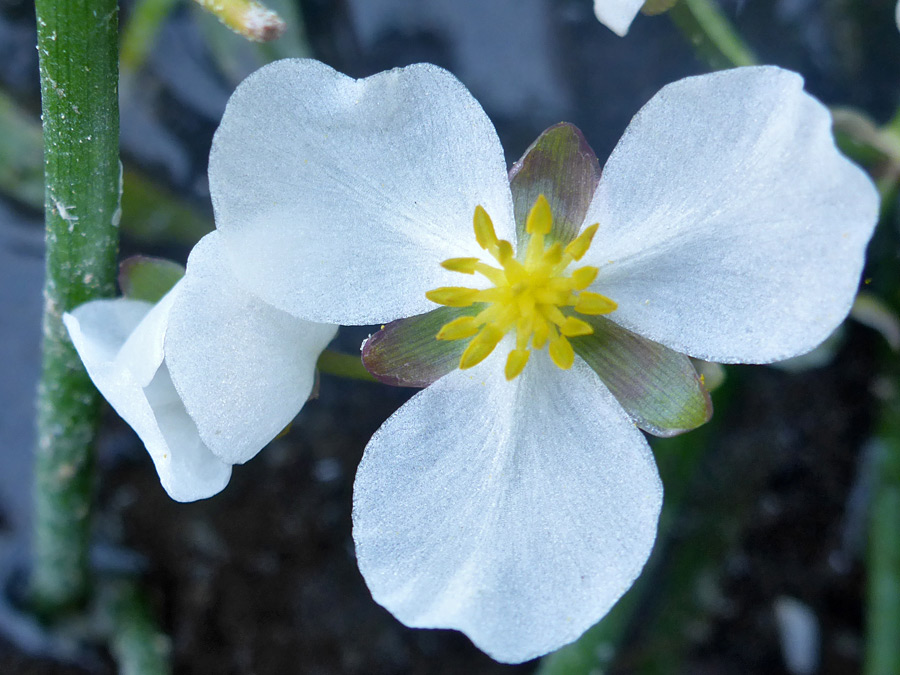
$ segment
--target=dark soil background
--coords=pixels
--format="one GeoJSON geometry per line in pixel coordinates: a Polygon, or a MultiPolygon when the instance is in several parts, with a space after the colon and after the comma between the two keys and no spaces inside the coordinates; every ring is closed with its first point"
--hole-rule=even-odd
{"type": "MultiPolygon", "coordinates": [[[[351,480],[371,432],[413,392],[322,376],[318,398],[306,406],[289,432],[236,472],[226,491],[210,500],[186,505],[168,500],[137,437],[109,410],[101,431],[96,541],[132,549],[144,559],[149,596],[172,642],[177,674],[422,674],[534,672],[536,663],[513,667],[493,663],[457,632],[408,630],[372,601],[355,564],[350,530],[351,480]]],[[[719,412],[710,430],[692,433],[702,458],[647,572],[640,609],[610,672],[678,672],[704,674],[787,673],[774,606],[785,597],[800,601],[813,612],[821,630],[819,674],[859,673],[863,639],[865,505],[869,495],[867,445],[880,390],[876,356],[885,347],[879,335],[851,322],[831,359],[821,366],[790,373],[770,367],[729,368],[727,385],[713,396],[719,412]]],[[[628,37],[621,40],[595,21],[589,0],[304,0],[301,6],[314,56],[356,77],[420,60],[450,68],[472,90],[495,122],[511,162],[549,125],[565,119],[579,126],[603,161],[636,110],[669,80],[705,71],[666,17],[638,17],[628,37]]],[[[900,37],[894,24],[892,1],[760,0],[722,3],[762,59],[804,73],[808,89],[829,104],[857,106],[884,122],[900,100],[900,37]]],[[[122,108],[123,157],[207,213],[206,159],[211,138],[233,83],[209,55],[192,6],[177,7],[122,108]]],[[[0,554],[23,549],[28,527],[32,402],[37,370],[42,256],[40,215],[12,198],[0,199],[0,405],[0,554]]],[[[19,0],[0,0],[0,85],[35,115],[39,110],[33,5],[19,0]]],[[[103,653],[86,667],[59,663],[0,637],[0,673],[53,675],[114,672],[103,653]]],[[[166,240],[124,238],[122,252],[160,254],[184,261],[188,249],[166,240]]],[[[352,353],[369,331],[342,329],[337,347],[352,353]]],[[[662,465],[685,446],[662,441],[654,446],[662,465]]]]}

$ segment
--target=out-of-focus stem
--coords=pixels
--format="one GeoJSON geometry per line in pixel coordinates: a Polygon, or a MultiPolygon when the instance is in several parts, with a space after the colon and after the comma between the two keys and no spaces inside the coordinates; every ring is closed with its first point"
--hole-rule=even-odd
{"type": "Polygon", "coordinates": [[[897,636],[900,625],[900,402],[895,399],[885,404],[882,413],[882,423],[874,444],[876,476],[870,515],[868,545],[867,629],[865,659],[865,675],[880,675],[884,673],[900,673],[900,641],[897,636]]]}
{"type": "Polygon", "coordinates": [[[106,619],[110,623],[109,649],[117,665],[120,675],[171,675],[170,655],[171,649],[169,638],[158,630],[145,596],[134,581],[128,580],[106,581],[100,591],[100,603],[106,619]]]}
{"type": "Polygon", "coordinates": [[[30,585],[36,609],[48,616],[82,603],[88,591],[88,550],[94,457],[92,444],[99,410],[99,398],[78,357],[60,320],[63,313],[93,298],[113,295],[115,283],[120,191],[120,166],[118,156],[117,47],[117,4],[115,0],[36,0],[42,100],[44,154],[46,239],[46,274],[44,297],[42,372],[38,390],[33,572],[30,585]]]}
{"type": "Polygon", "coordinates": [[[123,72],[134,72],[140,69],[155,41],[162,24],[178,0],[139,0],[133,6],[128,22],[125,26],[122,36],[120,48],[121,67],[123,72]]]}
{"type": "Polygon", "coordinates": [[[287,27],[278,14],[254,0],[195,0],[199,5],[217,17],[225,25],[235,32],[253,41],[263,42],[278,39],[287,27]]]}
{"type": "Polygon", "coordinates": [[[715,69],[754,65],[758,64],[758,59],[722,11],[715,0],[680,0],[669,12],[670,17],[691,44],[699,56],[715,69]]]}

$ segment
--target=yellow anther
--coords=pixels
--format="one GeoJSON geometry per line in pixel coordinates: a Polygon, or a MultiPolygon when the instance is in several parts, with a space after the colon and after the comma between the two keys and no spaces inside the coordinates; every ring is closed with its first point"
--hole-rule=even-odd
{"type": "Polygon", "coordinates": [[[560,243],[556,242],[548,249],[544,253],[541,261],[545,266],[553,267],[563,260],[563,249],[560,243]]]}
{"type": "Polygon", "coordinates": [[[526,221],[526,231],[530,234],[540,234],[545,235],[550,233],[552,226],[552,214],[550,206],[543,194],[540,194],[529,212],[526,221]]]}
{"type": "Polygon", "coordinates": [[[469,257],[462,257],[460,258],[451,258],[440,263],[442,267],[450,271],[459,272],[467,274],[474,274],[480,262],[479,258],[469,257]]]}
{"type": "Polygon", "coordinates": [[[496,247],[496,252],[495,257],[501,264],[505,266],[514,260],[514,251],[511,243],[505,240],[498,240],[496,247]]]}
{"type": "Polygon", "coordinates": [[[553,362],[560,368],[564,370],[570,369],[574,362],[574,351],[569,341],[563,335],[551,340],[548,348],[549,354],[553,362]]]}
{"type": "Polygon", "coordinates": [[[505,377],[509,382],[521,374],[529,359],[530,353],[527,349],[514,349],[508,355],[505,368],[505,377]]]}
{"type": "Polygon", "coordinates": [[[481,248],[488,250],[498,245],[498,239],[491,219],[482,206],[478,205],[475,209],[473,220],[474,228],[476,239],[481,248]]]}
{"type": "Polygon", "coordinates": [[[473,367],[485,359],[494,349],[503,337],[504,333],[496,327],[488,325],[484,327],[471,341],[463,353],[460,360],[460,369],[467,369],[473,367]]]}
{"type": "Polygon", "coordinates": [[[544,317],[538,314],[534,316],[532,344],[535,349],[542,349],[545,345],[550,335],[550,325],[544,317]]]}
{"type": "Polygon", "coordinates": [[[591,245],[594,236],[600,224],[595,223],[586,229],[575,239],[566,246],[565,252],[571,256],[576,261],[581,259],[591,245]]]}
{"type": "Polygon", "coordinates": [[[589,315],[599,315],[611,313],[617,308],[617,303],[605,296],[594,292],[584,291],[578,297],[578,299],[574,306],[574,310],[579,313],[589,315]]]}
{"type": "Polygon", "coordinates": [[[599,270],[597,267],[590,266],[586,266],[574,270],[571,277],[575,290],[582,290],[588,287],[595,280],[599,270]]]}
{"type": "Polygon", "coordinates": [[[515,344],[506,357],[505,376],[510,381],[522,373],[530,358],[530,350],[547,348],[551,359],[561,370],[571,368],[574,362],[574,350],[568,339],[593,334],[593,324],[571,313],[586,315],[608,314],[616,309],[616,303],[603,295],[585,290],[595,283],[599,272],[596,266],[584,266],[567,272],[568,266],[585,255],[599,226],[594,223],[565,247],[560,243],[549,244],[544,237],[552,233],[553,217],[548,200],[541,194],[528,213],[526,229],[530,235],[527,250],[516,258],[512,243],[498,238],[491,219],[482,206],[476,207],[473,222],[477,242],[500,264],[495,267],[475,257],[452,258],[440,263],[446,270],[468,274],[479,273],[491,283],[487,288],[443,287],[427,292],[427,297],[438,304],[454,307],[477,306],[476,315],[459,317],[442,326],[436,336],[439,340],[469,340],[458,363],[461,369],[471,368],[487,358],[508,333],[515,330],[515,344]]]}
{"type": "Polygon", "coordinates": [[[440,340],[456,340],[470,337],[479,332],[480,325],[474,317],[465,316],[467,317],[461,317],[449,322],[442,327],[436,337],[440,340]]]}
{"type": "Polygon", "coordinates": [[[583,320],[570,316],[568,316],[560,327],[560,332],[567,337],[572,337],[588,335],[592,334],[594,332],[592,326],[583,320]]]}
{"type": "Polygon", "coordinates": [[[470,306],[475,300],[480,291],[462,287],[443,287],[426,292],[426,297],[433,302],[442,305],[454,307],[463,307],[470,306]]]}

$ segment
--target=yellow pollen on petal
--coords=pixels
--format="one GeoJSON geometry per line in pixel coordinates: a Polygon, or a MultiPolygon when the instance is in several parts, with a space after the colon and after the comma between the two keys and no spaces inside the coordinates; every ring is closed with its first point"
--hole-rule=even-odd
{"type": "Polygon", "coordinates": [[[469,340],[458,363],[461,369],[472,368],[487,358],[508,334],[513,333],[514,343],[507,356],[504,374],[509,381],[522,374],[530,358],[531,349],[542,350],[545,346],[553,363],[561,369],[570,369],[574,362],[574,349],[569,339],[592,334],[593,328],[590,322],[578,317],[610,313],[616,309],[616,303],[602,294],[585,290],[595,282],[599,269],[590,265],[568,270],[573,262],[581,259],[590,247],[599,225],[591,225],[567,245],[552,240],[553,220],[551,208],[546,198],[540,194],[526,218],[527,248],[517,258],[512,243],[498,238],[491,219],[483,207],[477,206],[472,220],[477,243],[496,261],[498,267],[473,257],[452,258],[440,263],[446,270],[470,275],[478,273],[492,284],[486,288],[443,287],[427,292],[426,297],[436,303],[451,307],[477,307],[477,315],[459,317],[443,325],[435,337],[441,340],[469,340]]]}

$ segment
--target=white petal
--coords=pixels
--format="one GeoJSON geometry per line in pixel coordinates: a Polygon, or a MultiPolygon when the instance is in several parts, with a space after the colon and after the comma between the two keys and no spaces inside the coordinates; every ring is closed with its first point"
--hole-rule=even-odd
{"type": "Polygon", "coordinates": [[[415,627],[459,629],[496,660],[521,663],[574,640],[609,610],[640,572],[653,546],[662,496],[660,480],[646,441],[588,366],[579,360],[570,371],[560,371],[539,351],[514,383],[504,381],[502,360],[493,357],[472,371],[454,371],[415,396],[387,421],[371,439],[358,470],[354,492],[354,536],[360,569],[375,599],[406,624],[415,627]]]}
{"type": "Polygon", "coordinates": [[[608,318],[644,336],[695,357],[719,362],[770,362],[806,352],[824,340],[845,317],[855,296],[864,260],[865,248],[877,218],[878,196],[869,178],[835,149],[828,110],[802,90],[802,79],[796,74],[773,67],[736,69],[682,80],[664,88],[635,117],[607,163],[585,222],[602,225],[584,262],[602,266],[594,288],[618,302],[618,309],[608,318]]]}
{"type": "Polygon", "coordinates": [[[627,33],[632,22],[644,4],[644,0],[594,0],[594,11],[598,20],[618,35],[624,37],[627,33]]]}
{"type": "Polygon", "coordinates": [[[308,322],[271,307],[241,288],[234,279],[222,256],[219,235],[214,231],[202,239],[191,252],[186,273],[171,311],[165,339],[166,362],[176,388],[202,439],[217,456],[230,463],[242,463],[251,458],[291,422],[308,398],[314,384],[316,358],[336,334],[336,326],[308,322]]]}
{"type": "Polygon", "coordinates": [[[165,321],[152,311],[149,303],[119,298],[115,300],[101,300],[85,303],[63,318],[73,342],[94,384],[120,416],[133,428],[145,445],[155,465],[163,487],[172,498],[178,501],[191,501],[212,496],[223,489],[230,479],[231,467],[217,459],[200,441],[196,428],[181,404],[164,366],[160,367],[153,345],[161,341],[161,334],[165,329],[165,321]],[[133,368],[142,370],[141,377],[145,376],[147,367],[134,347],[127,352],[122,348],[126,341],[147,346],[148,351],[146,363],[155,363],[156,372],[145,388],[133,368]]]}
{"type": "Polygon", "coordinates": [[[469,92],[450,73],[430,64],[418,64],[356,81],[312,60],[283,60],[262,68],[242,83],[231,98],[212,145],[209,176],[217,223],[234,269],[246,287],[272,305],[306,319],[338,324],[370,324],[422,313],[435,307],[423,296],[429,289],[458,283],[457,276],[439,267],[439,262],[450,257],[479,255],[472,224],[475,206],[481,204],[493,218],[499,237],[514,238],[512,204],[503,152],[491,122],[469,92]]]}

